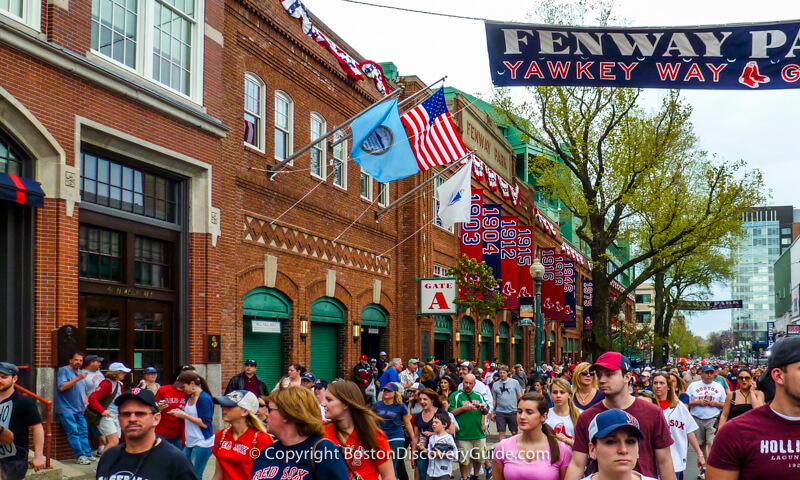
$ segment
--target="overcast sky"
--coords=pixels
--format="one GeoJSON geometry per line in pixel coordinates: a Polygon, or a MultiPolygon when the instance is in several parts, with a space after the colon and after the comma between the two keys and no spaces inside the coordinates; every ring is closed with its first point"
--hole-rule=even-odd
{"type": "MultiPolygon", "coordinates": [[[[488,95],[491,89],[484,25],[481,21],[456,19],[410,13],[349,3],[339,0],[303,0],[305,5],[365,58],[380,62],[393,61],[402,75],[418,75],[423,81],[432,82],[447,74],[447,85],[475,94],[488,95]]],[[[751,167],[763,170],[766,185],[771,191],[770,205],[793,205],[800,208],[800,191],[798,187],[800,151],[797,137],[800,133],[800,90],[766,91],[733,91],[685,90],[684,94],[694,108],[693,121],[704,149],[725,159],[744,159],[751,167]]],[[[627,19],[630,26],[677,26],[800,20],[800,0],[672,0],[668,2],[641,0],[618,0],[614,10],[615,15],[627,19]]],[[[525,22],[535,7],[535,2],[512,0],[365,0],[370,3],[495,20],[525,22]]],[[[704,336],[709,332],[730,328],[730,311],[695,314],[690,323],[694,333],[704,336]]],[[[721,286],[714,291],[714,299],[730,299],[730,288],[721,286]]],[[[664,91],[649,90],[646,97],[654,102],[664,91]]]]}

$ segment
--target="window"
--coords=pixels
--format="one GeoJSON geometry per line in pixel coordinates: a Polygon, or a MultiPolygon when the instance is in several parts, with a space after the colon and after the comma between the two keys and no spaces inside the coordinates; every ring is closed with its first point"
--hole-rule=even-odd
{"type": "Polygon", "coordinates": [[[177,224],[178,212],[177,204],[178,194],[178,185],[175,181],[120,164],[88,153],[82,153],[81,194],[82,201],[111,208],[122,211],[177,224]]]}
{"type": "MultiPolygon", "coordinates": [[[[0,138],[0,173],[6,173],[16,175],[22,175],[23,167],[23,160],[20,155],[11,144],[0,138]]],[[[1,5],[3,0],[0,0],[0,5],[1,5]]]]}
{"type": "Polygon", "coordinates": [[[166,242],[150,238],[137,236],[135,242],[135,283],[138,285],[162,288],[170,288],[170,244],[166,242]]]}
{"type": "MultiPolygon", "coordinates": [[[[202,22],[198,25],[198,19],[202,19],[202,2],[194,0],[92,0],[91,47],[93,51],[152,80],[201,104],[203,35],[202,22]]],[[[6,0],[0,0],[1,5],[6,0]]]]}
{"type": "MultiPolygon", "coordinates": [[[[441,176],[439,176],[434,178],[434,200],[433,205],[434,209],[433,212],[434,224],[442,228],[444,228],[441,221],[438,216],[439,206],[440,200],[438,194],[438,188],[447,180],[441,176]]],[[[446,230],[452,233],[454,229],[452,225],[450,228],[446,230]]]]}
{"type": "Polygon", "coordinates": [[[651,298],[652,298],[651,294],[637,294],[636,297],[636,303],[640,303],[647,304],[651,303],[651,298]]]}
{"type": "Polygon", "coordinates": [[[651,312],[636,312],[636,322],[640,324],[649,323],[650,323],[651,312]]]}
{"type": "Polygon", "coordinates": [[[361,197],[368,200],[373,201],[373,178],[362,168],[360,172],[360,183],[361,197]]]}
{"type": "Polygon", "coordinates": [[[447,277],[447,273],[448,267],[444,265],[438,263],[434,263],[433,268],[433,276],[438,278],[447,277]]]}
{"type": "Polygon", "coordinates": [[[264,147],[264,127],[263,123],[264,113],[264,100],[265,84],[260,78],[249,72],[245,74],[244,91],[244,143],[254,147],[259,150],[263,151],[264,147]]]}
{"type": "Polygon", "coordinates": [[[41,1],[37,0],[0,0],[0,13],[10,18],[26,25],[36,30],[40,30],[41,16],[41,1]]]}
{"type": "MultiPolygon", "coordinates": [[[[333,184],[347,190],[347,162],[346,158],[347,146],[347,141],[343,141],[343,142],[333,147],[333,157],[331,164],[334,170],[333,175],[333,184]]],[[[334,144],[344,136],[341,132],[337,132],[334,136],[334,144]]]]}
{"type": "Polygon", "coordinates": [[[118,282],[122,281],[122,262],[121,233],[85,225],[79,225],[79,277],[88,279],[105,281],[118,282]]]}
{"type": "MultiPolygon", "coordinates": [[[[323,140],[313,145],[310,152],[310,170],[312,175],[325,179],[326,177],[326,141],[323,140]]],[[[312,141],[323,136],[327,133],[327,127],[324,118],[318,114],[311,113],[310,137],[312,141]]]]}
{"type": "Polygon", "coordinates": [[[293,103],[290,97],[282,92],[276,92],[275,97],[275,158],[279,160],[285,160],[293,151],[292,127],[293,125],[293,103]]]}
{"type": "Polygon", "coordinates": [[[780,234],[783,235],[791,235],[791,228],[781,228],[780,230],[780,234]]]}
{"type": "Polygon", "coordinates": [[[387,206],[390,202],[389,183],[378,183],[378,187],[379,191],[378,196],[378,204],[381,206],[387,206]]]}
{"type": "Polygon", "coordinates": [[[791,244],[791,238],[781,238],[781,245],[787,245],[791,244]]]}

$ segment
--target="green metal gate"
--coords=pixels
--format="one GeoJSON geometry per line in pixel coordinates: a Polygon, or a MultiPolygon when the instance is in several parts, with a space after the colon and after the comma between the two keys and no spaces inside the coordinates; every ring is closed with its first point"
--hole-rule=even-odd
{"type": "Polygon", "coordinates": [[[286,321],[291,318],[291,303],[288,298],[275,289],[261,287],[244,294],[243,345],[243,358],[256,360],[258,364],[257,375],[262,378],[270,389],[279,381],[284,372],[284,360],[282,340],[286,321]]]}
{"type": "Polygon", "coordinates": [[[461,318],[460,323],[460,357],[465,360],[472,361],[473,350],[474,326],[474,322],[470,317],[466,316],[461,318]]]}
{"type": "Polygon", "coordinates": [[[310,371],[315,374],[317,378],[332,381],[339,376],[339,362],[340,358],[339,343],[339,331],[345,323],[346,310],[342,304],[333,298],[325,297],[317,300],[311,305],[311,350],[310,371]]]}

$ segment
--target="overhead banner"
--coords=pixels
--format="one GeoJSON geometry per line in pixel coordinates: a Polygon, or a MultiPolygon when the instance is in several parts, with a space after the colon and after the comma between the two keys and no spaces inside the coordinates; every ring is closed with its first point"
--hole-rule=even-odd
{"type": "Polygon", "coordinates": [[[483,248],[482,232],[483,210],[483,190],[472,188],[470,221],[465,223],[460,224],[461,234],[461,253],[480,262],[483,260],[482,252],[483,248]]]}
{"type": "Polygon", "coordinates": [[[729,300],[725,301],[681,301],[678,306],[678,309],[683,310],[719,310],[726,309],[743,308],[743,304],[742,300],[729,300]]]}
{"type": "Polygon", "coordinates": [[[574,27],[495,22],[485,21],[491,76],[496,86],[573,86],[702,89],[732,89],[739,90],[800,88],[800,22],[792,22],[682,27],[631,28],[609,27],[574,27]]]}
{"type": "Polygon", "coordinates": [[[565,328],[576,328],[576,278],[575,261],[570,259],[565,259],[564,264],[564,301],[565,305],[564,312],[565,328]]]}
{"type": "Polygon", "coordinates": [[[517,226],[517,279],[519,286],[518,297],[531,297],[535,295],[533,280],[530,273],[533,257],[533,227],[528,225],[517,226]]]}
{"type": "Polygon", "coordinates": [[[582,294],[583,312],[582,310],[583,317],[584,329],[591,329],[593,318],[593,281],[589,280],[583,279],[582,284],[582,294]]]}
{"type": "Polygon", "coordinates": [[[500,248],[501,246],[500,237],[502,208],[500,204],[483,204],[483,211],[482,227],[483,247],[482,257],[487,266],[491,267],[495,279],[502,278],[500,248]]]}
{"type": "Polygon", "coordinates": [[[518,233],[517,229],[518,225],[518,216],[504,215],[501,218],[501,257],[502,285],[501,292],[505,298],[504,303],[504,308],[516,309],[519,305],[518,300],[520,286],[518,280],[518,269],[517,256],[518,252],[517,239],[518,233]]]}

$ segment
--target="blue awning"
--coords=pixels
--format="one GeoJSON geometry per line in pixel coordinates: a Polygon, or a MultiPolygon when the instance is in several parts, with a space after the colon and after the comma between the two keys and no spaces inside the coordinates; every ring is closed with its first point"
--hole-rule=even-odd
{"type": "Polygon", "coordinates": [[[44,199],[45,195],[39,183],[34,180],[7,173],[0,173],[0,200],[4,200],[26,205],[42,208],[44,207],[44,199]]]}

